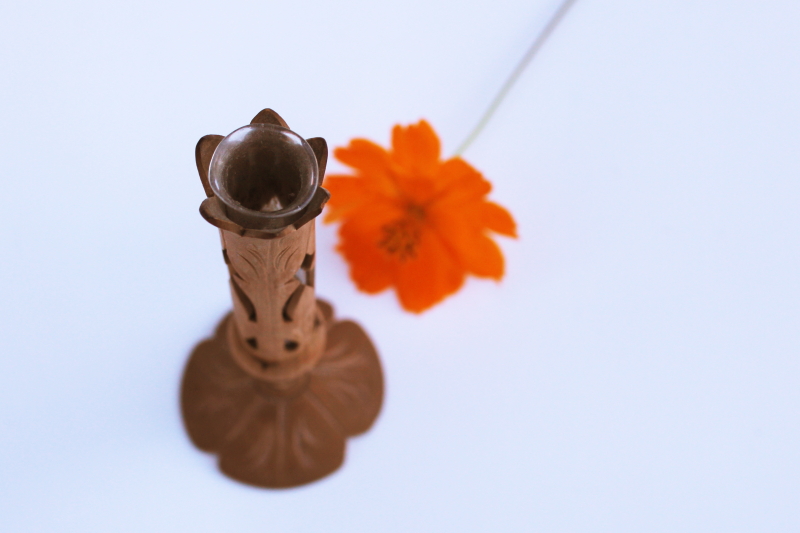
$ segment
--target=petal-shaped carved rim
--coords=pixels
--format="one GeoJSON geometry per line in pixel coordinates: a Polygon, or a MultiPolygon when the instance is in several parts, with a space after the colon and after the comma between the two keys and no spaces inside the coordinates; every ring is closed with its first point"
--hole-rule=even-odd
{"type": "Polygon", "coordinates": [[[230,219],[218,199],[214,196],[208,197],[201,203],[200,210],[201,216],[211,224],[221,229],[235,233],[241,236],[264,239],[270,239],[283,237],[308,223],[319,215],[330,196],[328,191],[320,187],[316,192],[305,212],[291,225],[275,230],[264,230],[247,228],[230,219]]]}
{"type": "Polygon", "coordinates": [[[249,125],[236,130],[226,137],[219,135],[206,135],[198,141],[195,151],[196,163],[204,191],[209,199],[201,205],[201,214],[212,224],[223,229],[256,238],[273,238],[283,235],[283,231],[290,227],[299,228],[320,214],[330,195],[321,185],[323,181],[327,163],[328,151],[326,141],[320,137],[304,139],[289,129],[283,118],[271,109],[264,109],[255,116],[249,125]],[[293,204],[279,211],[256,211],[245,207],[230,198],[210,176],[213,161],[220,158],[217,149],[233,135],[244,130],[259,132],[281,132],[296,139],[309,161],[314,160],[309,170],[313,175],[302,193],[293,204]]]}
{"type": "Polygon", "coordinates": [[[227,475],[241,482],[261,487],[278,488],[297,486],[317,480],[336,470],[343,462],[346,438],[367,431],[380,413],[383,397],[383,374],[378,356],[366,333],[353,321],[332,321],[332,310],[328,304],[317,302],[328,321],[328,340],[325,352],[316,367],[290,392],[276,392],[238,367],[228,352],[226,333],[230,314],[222,320],[213,338],[201,342],[194,350],[184,372],[181,394],[183,420],[191,440],[200,449],[219,454],[219,468],[227,475]]]}

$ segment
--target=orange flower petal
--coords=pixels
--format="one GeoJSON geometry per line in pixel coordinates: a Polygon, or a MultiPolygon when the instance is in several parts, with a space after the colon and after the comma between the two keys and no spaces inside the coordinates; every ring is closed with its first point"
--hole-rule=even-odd
{"type": "Polygon", "coordinates": [[[337,248],[350,265],[350,276],[360,291],[373,294],[381,292],[393,285],[395,266],[376,244],[379,238],[373,231],[352,223],[344,223],[339,229],[340,243],[337,248]]]}
{"type": "Polygon", "coordinates": [[[440,159],[440,142],[437,135],[427,121],[422,120],[418,123],[404,127],[397,125],[393,128],[392,137],[392,160],[410,174],[417,174],[423,177],[430,177],[436,174],[440,159]]]}
{"type": "MultiPolygon", "coordinates": [[[[405,211],[390,200],[385,199],[381,199],[376,201],[364,203],[357,209],[349,213],[347,219],[342,223],[359,229],[363,234],[381,235],[382,227],[405,216],[405,211]]],[[[373,246],[377,246],[380,238],[373,242],[373,246]]]]}
{"type": "Polygon", "coordinates": [[[464,265],[469,272],[476,276],[494,279],[500,281],[504,275],[504,258],[497,244],[490,238],[485,235],[479,235],[466,247],[462,248],[461,252],[464,265]]]}
{"type": "Polygon", "coordinates": [[[486,201],[480,204],[478,216],[481,224],[487,228],[497,233],[511,237],[517,238],[516,227],[516,223],[507,210],[495,203],[486,201]]]}
{"type": "Polygon", "coordinates": [[[331,193],[331,197],[327,205],[325,222],[332,222],[346,217],[354,211],[367,205],[377,203],[391,203],[392,199],[374,189],[374,181],[367,178],[342,175],[331,175],[326,177],[324,187],[331,193]]]}
{"type": "Polygon", "coordinates": [[[326,206],[325,222],[332,222],[341,218],[367,201],[367,197],[363,193],[363,188],[358,186],[362,180],[356,177],[337,175],[328,175],[325,180],[325,188],[332,194],[326,206]]]}
{"type": "Polygon", "coordinates": [[[351,140],[349,146],[336,148],[334,152],[335,157],[343,163],[369,175],[380,173],[384,173],[390,168],[389,155],[385,149],[379,145],[366,139],[355,138],[351,140]]]}
{"type": "Polygon", "coordinates": [[[488,194],[492,188],[491,183],[484,179],[481,173],[462,159],[458,157],[447,160],[442,164],[438,174],[439,190],[437,197],[437,202],[442,202],[448,205],[455,206],[460,205],[467,201],[481,198],[488,194]]]}
{"type": "Polygon", "coordinates": [[[391,165],[389,153],[383,148],[367,139],[352,139],[348,146],[335,149],[334,154],[339,161],[357,170],[360,175],[369,179],[365,186],[388,195],[396,195],[397,189],[390,171],[391,165]]]}
{"type": "Polygon", "coordinates": [[[461,263],[464,269],[470,273],[480,277],[486,277],[500,280],[504,273],[504,260],[499,248],[493,240],[486,235],[480,226],[464,221],[464,213],[458,213],[438,211],[430,214],[431,221],[444,242],[461,263]]]}
{"type": "Polygon", "coordinates": [[[435,233],[429,231],[422,234],[415,258],[399,263],[396,270],[396,291],[399,300],[404,309],[412,312],[419,313],[431,307],[459,289],[463,283],[465,273],[452,256],[435,233]]]}
{"type": "Polygon", "coordinates": [[[351,213],[339,228],[340,242],[338,249],[350,265],[350,274],[359,289],[368,293],[376,293],[384,290],[394,283],[397,262],[378,245],[384,236],[383,227],[402,217],[403,212],[389,203],[383,203],[370,203],[351,213]]]}

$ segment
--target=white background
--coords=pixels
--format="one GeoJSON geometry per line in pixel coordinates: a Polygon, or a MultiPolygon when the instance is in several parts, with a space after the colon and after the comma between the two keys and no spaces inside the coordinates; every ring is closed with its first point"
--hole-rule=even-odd
{"type": "Polygon", "coordinates": [[[0,10],[0,214],[0,529],[4,532],[726,532],[795,532],[800,530],[800,162],[800,2],[785,0],[579,0],[465,157],[496,185],[491,197],[515,214],[522,238],[501,241],[508,263],[503,283],[472,280],[459,295],[420,317],[402,313],[392,293],[373,298],[356,292],[334,247],[335,229],[319,229],[318,293],[364,325],[380,350],[387,378],[385,409],[371,432],[350,442],[345,467],[320,483],[288,491],[260,491],[228,480],[186,438],[179,415],[178,384],[187,355],[231,305],[217,233],[197,212],[204,195],[194,165],[194,144],[205,133],[227,134],[267,106],[276,109],[301,136],[324,136],[332,147],[362,135],[386,145],[392,125],[428,118],[441,135],[446,154],[453,152],[554,9],[558,0],[344,2],[4,2],[0,10]]]}

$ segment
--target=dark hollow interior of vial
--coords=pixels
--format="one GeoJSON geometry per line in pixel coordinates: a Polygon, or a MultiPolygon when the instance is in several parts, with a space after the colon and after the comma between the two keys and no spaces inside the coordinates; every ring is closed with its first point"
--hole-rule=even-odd
{"type": "Polygon", "coordinates": [[[223,182],[231,198],[246,208],[261,212],[277,211],[291,206],[301,193],[304,181],[310,180],[307,157],[303,150],[298,146],[280,147],[284,149],[273,149],[239,146],[226,163],[223,182]]]}

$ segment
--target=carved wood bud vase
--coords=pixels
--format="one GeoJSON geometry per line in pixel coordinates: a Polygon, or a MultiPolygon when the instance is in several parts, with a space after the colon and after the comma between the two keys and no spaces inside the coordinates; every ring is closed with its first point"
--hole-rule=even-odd
{"type": "Polygon", "coordinates": [[[315,298],[314,281],[315,255],[315,219],[330,196],[322,186],[327,158],[327,145],[323,138],[304,139],[292,131],[277,113],[265,108],[247,125],[226,136],[208,135],[198,141],[195,161],[207,196],[200,206],[201,215],[220,230],[223,259],[228,267],[233,309],[219,324],[213,337],[200,342],[194,349],[185,368],[181,390],[182,417],[190,439],[199,449],[218,454],[220,470],[231,478],[255,486],[275,488],[296,486],[314,481],[335,471],[343,462],[346,438],[369,430],[382,407],[383,379],[379,358],[368,336],[356,322],[334,320],[332,306],[315,298]]]}

